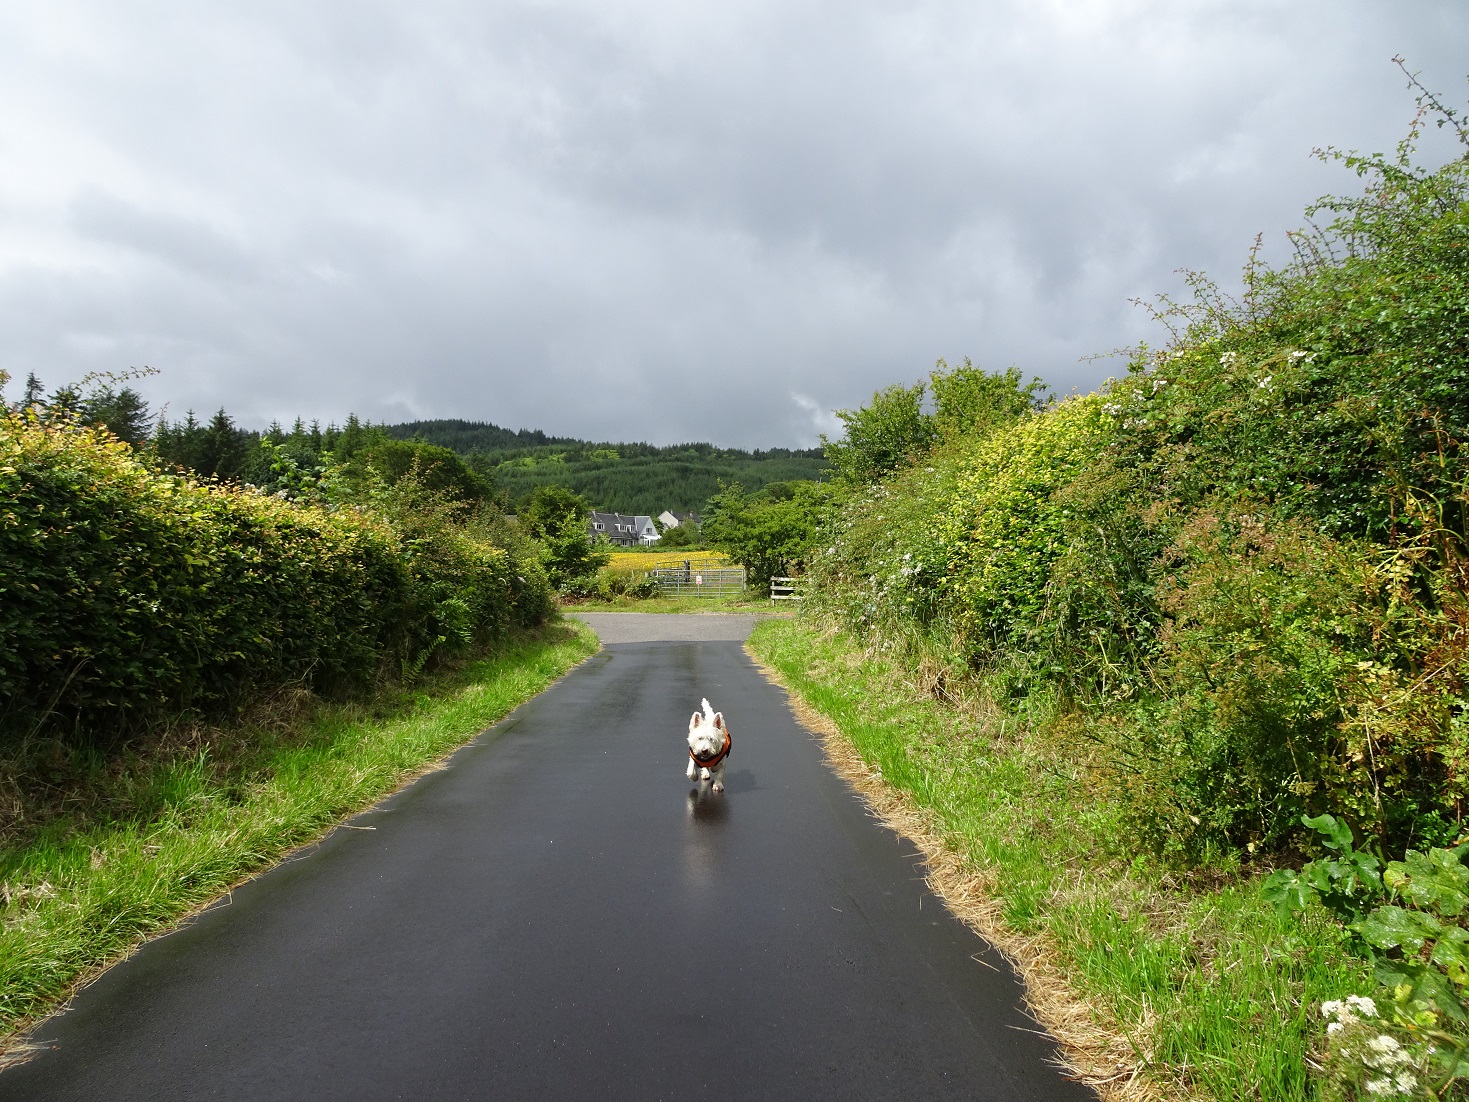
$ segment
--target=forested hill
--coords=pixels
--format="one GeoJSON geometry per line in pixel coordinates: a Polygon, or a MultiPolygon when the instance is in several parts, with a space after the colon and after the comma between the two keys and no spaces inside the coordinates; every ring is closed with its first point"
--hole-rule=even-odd
{"type": "Polygon", "coordinates": [[[573,438],[553,437],[539,430],[510,430],[490,423],[451,419],[436,419],[384,426],[389,435],[396,439],[418,439],[451,449],[464,455],[476,452],[492,453],[518,451],[550,446],[564,447],[584,443],[573,438]]]}
{"type": "Polygon", "coordinates": [[[597,508],[629,514],[657,515],[665,509],[680,511],[701,510],[722,483],[740,482],[750,492],[773,482],[823,478],[826,465],[820,449],[794,450],[782,448],[752,451],[720,448],[702,442],[659,447],[644,443],[594,442],[549,436],[538,430],[510,430],[488,423],[453,420],[432,420],[382,426],[394,439],[419,440],[454,449],[479,473],[487,475],[515,501],[542,485],[559,483],[583,495],[597,508]]]}

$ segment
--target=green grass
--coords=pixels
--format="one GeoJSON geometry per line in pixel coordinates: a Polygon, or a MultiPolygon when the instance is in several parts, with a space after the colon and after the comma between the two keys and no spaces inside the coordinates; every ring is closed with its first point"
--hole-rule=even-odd
{"type": "Polygon", "coordinates": [[[1342,931],[1322,915],[1283,919],[1259,899],[1257,873],[1228,867],[1183,876],[1135,853],[1111,806],[1094,797],[1079,721],[1067,725],[1053,718],[1027,725],[1019,717],[945,705],[919,690],[914,670],[864,651],[851,638],[798,618],[758,624],[749,645],[806,703],[835,723],[871,769],[933,813],[947,846],[985,877],[1002,909],[1003,924],[1015,934],[1040,938],[1069,986],[1069,998],[1093,1009],[1095,1021],[1131,1042],[1148,1076],[1167,1092],[1221,1099],[1296,1100],[1315,1096],[1305,1061],[1322,1036],[1319,1002],[1369,988],[1365,963],[1345,953],[1342,931]]]}
{"type": "Polygon", "coordinates": [[[107,778],[114,814],[97,805],[45,818],[36,828],[12,835],[0,860],[0,1035],[9,1035],[55,1007],[78,982],[245,878],[275,863],[291,850],[320,837],[341,819],[373,803],[540,691],[598,648],[594,635],[581,624],[556,624],[416,690],[402,690],[377,701],[371,715],[360,705],[321,705],[296,724],[233,733],[232,745],[253,747],[223,766],[205,749],[156,761],[136,761],[107,778]]]}

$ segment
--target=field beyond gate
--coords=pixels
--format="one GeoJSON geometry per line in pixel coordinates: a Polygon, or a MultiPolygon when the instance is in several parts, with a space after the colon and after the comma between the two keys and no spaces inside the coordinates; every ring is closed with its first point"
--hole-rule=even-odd
{"type": "Polygon", "coordinates": [[[647,574],[657,581],[664,596],[685,596],[715,598],[738,597],[743,593],[746,585],[746,573],[743,567],[730,565],[723,557],[718,558],[703,555],[684,558],[659,558],[647,574]]]}

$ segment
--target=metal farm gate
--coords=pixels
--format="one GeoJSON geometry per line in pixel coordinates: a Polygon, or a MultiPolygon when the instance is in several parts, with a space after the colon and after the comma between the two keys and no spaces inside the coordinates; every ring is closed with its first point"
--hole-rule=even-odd
{"type": "Polygon", "coordinates": [[[746,573],[743,567],[733,566],[721,560],[692,558],[688,559],[660,559],[648,574],[657,581],[664,596],[735,597],[742,594],[746,585],[746,573]]]}

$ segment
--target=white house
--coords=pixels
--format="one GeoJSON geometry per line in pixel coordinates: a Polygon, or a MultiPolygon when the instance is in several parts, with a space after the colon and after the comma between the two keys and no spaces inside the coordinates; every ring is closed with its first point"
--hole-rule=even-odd
{"type": "Polygon", "coordinates": [[[630,516],[614,513],[591,511],[588,524],[589,535],[594,539],[602,538],[613,544],[628,547],[654,544],[659,540],[659,534],[652,518],[648,516],[630,516]]]}

